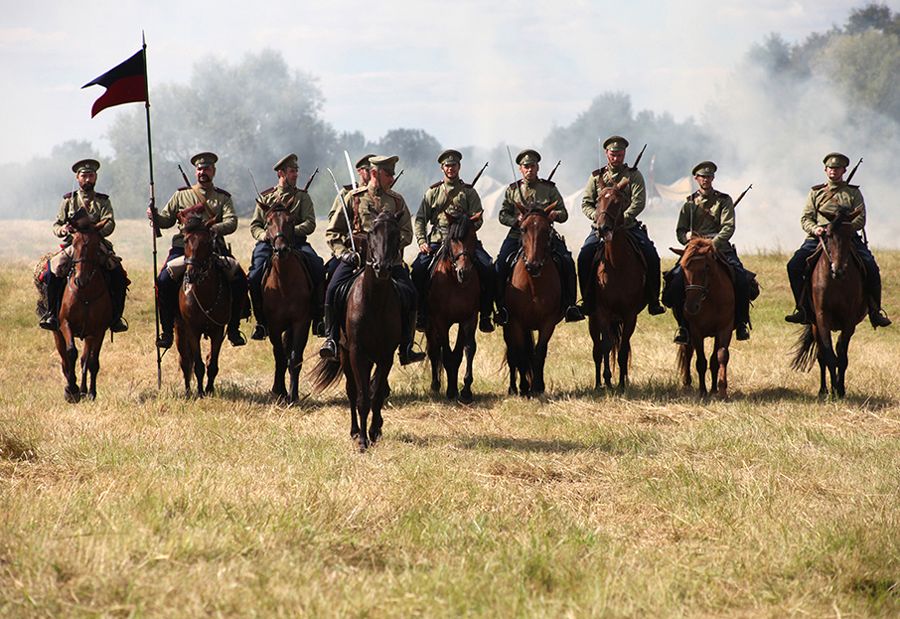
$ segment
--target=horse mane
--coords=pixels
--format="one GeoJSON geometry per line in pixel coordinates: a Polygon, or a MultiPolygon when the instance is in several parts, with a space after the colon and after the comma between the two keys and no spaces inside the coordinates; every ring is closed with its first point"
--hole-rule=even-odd
{"type": "Polygon", "coordinates": [[[205,220],[198,214],[193,214],[184,219],[183,232],[190,233],[201,231],[202,229],[206,229],[205,220]]]}
{"type": "Polygon", "coordinates": [[[448,238],[455,241],[460,241],[464,240],[468,233],[471,222],[465,214],[460,214],[452,219],[448,233],[448,238]]]}
{"type": "Polygon", "coordinates": [[[701,256],[711,252],[716,253],[717,251],[711,239],[696,237],[691,239],[685,249],[681,259],[681,263],[685,264],[693,258],[697,256],[701,256]]]}

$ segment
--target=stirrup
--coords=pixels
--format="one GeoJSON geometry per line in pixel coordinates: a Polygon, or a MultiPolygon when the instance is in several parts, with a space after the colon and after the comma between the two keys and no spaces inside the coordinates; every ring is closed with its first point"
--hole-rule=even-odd
{"type": "Polygon", "coordinates": [[[660,315],[665,313],[667,309],[657,302],[656,304],[648,305],[647,310],[650,315],[660,315]]]}
{"type": "Polygon", "coordinates": [[[890,326],[892,322],[886,314],[883,309],[877,309],[869,312],[869,318],[873,328],[890,326]]]}
{"type": "Polygon", "coordinates": [[[158,348],[167,349],[171,347],[173,343],[173,334],[169,332],[161,332],[157,340],[156,345],[158,348]]]}
{"type": "Polygon", "coordinates": [[[739,341],[745,341],[750,339],[750,331],[747,323],[738,323],[735,329],[736,333],[736,339],[739,341]]]}
{"type": "Polygon", "coordinates": [[[405,346],[398,351],[398,355],[401,366],[405,366],[414,363],[423,361],[426,357],[426,353],[419,351],[414,351],[411,343],[407,346],[405,346]]]}
{"type": "Polygon", "coordinates": [[[806,324],[807,320],[806,319],[805,313],[801,308],[796,308],[793,313],[784,317],[784,320],[789,323],[796,324],[806,324]]]}
{"type": "Polygon", "coordinates": [[[268,336],[268,332],[266,326],[262,324],[257,323],[253,332],[251,335],[251,340],[262,341],[266,340],[268,336]]]}
{"type": "Polygon", "coordinates": [[[59,331],[59,324],[58,319],[54,312],[49,312],[41,318],[39,322],[39,326],[43,329],[54,331],[59,331]]]}
{"type": "Polygon", "coordinates": [[[688,345],[688,333],[686,327],[678,327],[675,334],[673,338],[673,343],[681,345],[688,345]]]}
{"type": "Polygon", "coordinates": [[[479,324],[479,330],[484,333],[492,333],[495,329],[490,314],[486,312],[482,312],[480,315],[479,324]]]}
{"type": "Polygon", "coordinates": [[[494,318],[494,323],[500,326],[504,326],[508,323],[509,319],[508,310],[504,307],[499,307],[495,313],[494,318]]]}
{"type": "Polygon", "coordinates": [[[565,322],[569,323],[581,321],[585,319],[585,316],[579,307],[575,305],[571,305],[566,309],[565,316],[565,322]]]}
{"type": "Polygon", "coordinates": [[[110,327],[111,332],[115,333],[119,333],[128,331],[129,327],[128,323],[124,318],[120,316],[110,327]]]}
{"type": "Polygon", "coordinates": [[[245,345],[247,343],[241,331],[237,328],[232,329],[228,329],[227,337],[232,346],[237,347],[245,345]]]}
{"type": "Polygon", "coordinates": [[[332,359],[336,358],[337,354],[337,346],[335,340],[329,337],[323,343],[319,351],[320,358],[327,359],[332,359]]]}

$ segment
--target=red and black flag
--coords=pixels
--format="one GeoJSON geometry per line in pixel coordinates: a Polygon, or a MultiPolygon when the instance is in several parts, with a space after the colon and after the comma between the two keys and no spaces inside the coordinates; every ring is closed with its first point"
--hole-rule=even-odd
{"type": "Polygon", "coordinates": [[[86,84],[82,88],[94,85],[100,85],[107,88],[106,92],[94,102],[91,112],[92,118],[105,108],[126,103],[148,101],[147,86],[147,75],[145,49],[141,49],[131,57],[117,66],[86,84]]]}

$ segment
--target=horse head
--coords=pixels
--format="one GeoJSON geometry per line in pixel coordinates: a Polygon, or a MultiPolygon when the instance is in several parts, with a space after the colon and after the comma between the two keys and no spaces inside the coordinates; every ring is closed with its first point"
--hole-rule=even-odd
{"type": "Polygon", "coordinates": [[[522,247],[526,270],[531,277],[538,277],[550,254],[550,249],[552,225],[550,214],[558,203],[554,202],[543,208],[532,203],[528,208],[516,203],[519,213],[517,219],[521,233],[522,247]]]}
{"type": "Polygon", "coordinates": [[[478,213],[470,217],[463,213],[448,214],[450,221],[448,232],[444,239],[443,254],[451,264],[455,272],[459,284],[465,283],[473,267],[473,262],[477,239],[473,223],[481,219],[483,213],[478,213]]]}
{"type": "Polygon", "coordinates": [[[400,255],[400,212],[394,214],[383,209],[373,221],[372,229],[367,236],[368,251],[367,266],[372,268],[377,278],[382,280],[390,278],[392,266],[400,255]]]}
{"type": "Polygon", "coordinates": [[[263,207],[266,217],[266,235],[265,239],[271,246],[273,250],[279,257],[283,257],[290,252],[293,245],[294,226],[297,222],[286,205],[280,202],[267,207],[263,207]]]}
{"type": "Polygon", "coordinates": [[[695,237],[690,240],[687,246],[683,249],[669,248],[675,253],[681,256],[680,263],[683,270],[685,281],[685,302],[684,307],[686,314],[694,316],[699,312],[704,301],[709,294],[710,273],[713,266],[717,251],[712,241],[701,237],[695,237]]]}
{"type": "Polygon", "coordinates": [[[72,232],[72,260],[74,267],[72,273],[72,280],[76,288],[82,288],[90,282],[100,265],[100,230],[109,222],[106,218],[96,223],[92,222],[85,209],[79,209],[68,221],[69,228],[72,232]]]}
{"type": "Polygon", "coordinates": [[[624,223],[624,213],[626,205],[622,191],[631,181],[625,177],[613,186],[606,186],[601,178],[595,214],[595,222],[599,235],[608,242],[611,238],[613,231],[624,223]]]}
{"type": "Polygon", "coordinates": [[[822,243],[826,250],[825,254],[829,260],[832,279],[840,279],[845,275],[852,252],[852,243],[851,238],[854,232],[851,222],[862,212],[862,206],[852,211],[846,207],[839,207],[835,213],[822,212],[829,222],[822,237],[822,243]]]}
{"type": "Polygon", "coordinates": [[[177,217],[182,226],[185,263],[186,267],[185,278],[185,283],[198,283],[208,272],[213,252],[213,245],[211,228],[215,222],[215,218],[204,219],[203,215],[204,209],[202,205],[196,205],[178,212],[177,217]]]}

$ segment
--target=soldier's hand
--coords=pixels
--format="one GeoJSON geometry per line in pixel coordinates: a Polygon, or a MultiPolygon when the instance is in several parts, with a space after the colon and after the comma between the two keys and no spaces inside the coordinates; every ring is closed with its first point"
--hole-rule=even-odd
{"type": "Polygon", "coordinates": [[[147,217],[150,221],[154,221],[154,215],[152,207],[148,207],[146,213],[147,213],[147,217]]]}
{"type": "Polygon", "coordinates": [[[341,254],[340,260],[346,264],[354,268],[358,267],[360,263],[360,257],[358,253],[352,251],[348,251],[341,254]]]}
{"type": "Polygon", "coordinates": [[[430,247],[428,243],[421,243],[419,246],[420,253],[428,254],[432,254],[431,253],[430,247]]]}
{"type": "Polygon", "coordinates": [[[817,226],[814,230],[814,235],[820,237],[825,233],[825,228],[821,226],[817,226]]]}

